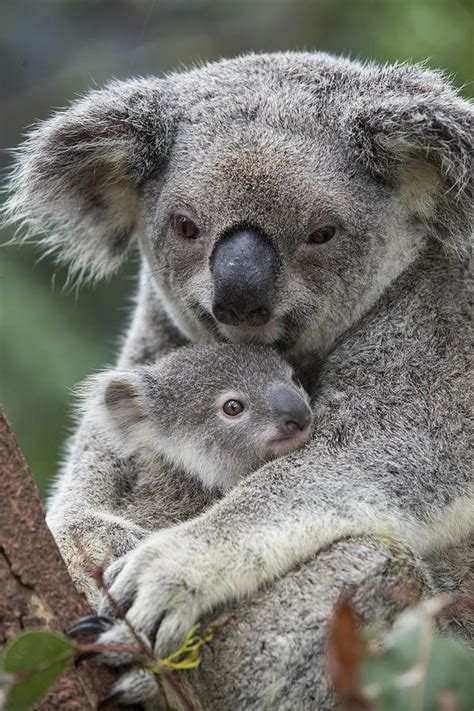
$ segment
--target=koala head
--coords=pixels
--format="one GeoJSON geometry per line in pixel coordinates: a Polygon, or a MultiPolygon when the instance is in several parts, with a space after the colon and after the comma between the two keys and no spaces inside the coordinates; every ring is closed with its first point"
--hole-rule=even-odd
{"type": "Polygon", "coordinates": [[[95,91],[39,126],[21,150],[11,181],[10,216],[24,222],[30,233],[46,234],[45,245],[69,262],[75,275],[101,277],[115,270],[133,240],[139,241],[147,272],[171,319],[193,343],[221,340],[272,344],[287,355],[325,348],[375,302],[382,292],[435,238],[453,258],[465,257],[472,223],[471,153],[473,109],[436,73],[404,65],[380,68],[316,53],[289,53],[249,56],[219,62],[166,78],[117,82],[100,91],[95,91]]]}
{"type": "MultiPolygon", "coordinates": [[[[257,346],[234,346],[225,344],[178,349],[154,364],[121,371],[109,371],[90,379],[87,389],[99,414],[95,421],[105,423],[116,450],[123,456],[137,456],[152,461],[157,456],[163,456],[210,487],[229,488],[266,461],[300,447],[309,438],[312,415],[307,394],[295,377],[290,366],[271,349],[257,346]]],[[[85,408],[91,408],[89,398],[85,408]]]]}

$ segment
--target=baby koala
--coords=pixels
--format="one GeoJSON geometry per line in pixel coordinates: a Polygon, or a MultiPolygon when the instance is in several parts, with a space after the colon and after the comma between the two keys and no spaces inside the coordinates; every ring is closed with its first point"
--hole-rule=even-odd
{"type": "Polygon", "coordinates": [[[108,371],[92,378],[96,404],[101,410],[100,419],[105,425],[119,455],[124,457],[133,455],[148,462],[161,455],[191,475],[198,477],[205,486],[226,490],[267,461],[301,446],[309,438],[312,418],[308,396],[289,365],[268,347],[223,345],[182,348],[150,365],[138,366],[125,370],[108,371]]]}

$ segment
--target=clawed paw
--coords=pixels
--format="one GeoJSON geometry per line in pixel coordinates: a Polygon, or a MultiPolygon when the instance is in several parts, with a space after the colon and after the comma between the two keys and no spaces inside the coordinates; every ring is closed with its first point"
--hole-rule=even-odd
{"type": "MultiPolygon", "coordinates": [[[[204,591],[205,579],[201,572],[189,558],[189,547],[168,534],[156,534],[156,536],[143,542],[133,551],[114,563],[105,573],[107,592],[99,608],[100,617],[109,618],[117,617],[117,610],[126,615],[129,624],[148,644],[158,656],[162,657],[179,648],[189,630],[209,607],[204,591]]],[[[112,628],[104,630],[98,640],[100,644],[136,644],[131,630],[119,620],[112,628]]]]}
{"type": "Polygon", "coordinates": [[[113,685],[110,691],[100,704],[99,709],[106,709],[113,704],[118,703],[125,705],[147,704],[147,709],[151,705],[155,708],[159,708],[160,694],[159,688],[155,677],[152,673],[142,669],[133,669],[122,675],[118,681],[113,685]]]}
{"type": "Polygon", "coordinates": [[[160,694],[157,682],[153,674],[143,669],[134,669],[122,675],[118,681],[113,685],[110,691],[102,702],[100,708],[106,708],[112,701],[127,705],[158,703],[160,699],[160,694]]]}
{"type": "Polygon", "coordinates": [[[145,667],[167,657],[181,647],[189,632],[196,622],[218,602],[219,582],[213,576],[214,562],[208,554],[207,546],[195,536],[187,536],[187,531],[178,527],[152,535],[144,540],[132,551],[113,563],[104,573],[106,592],[99,606],[98,614],[82,618],[67,631],[72,636],[85,632],[96,632],[98,636],[95,641],[100,661],[113,666],[134,666],[117,682],[111,692],[123,703],[143,703],[150,699],[159,698],[159,689],[154,675],[146,669],[136,667],[145,667]]]}
{"type": "Polygon", "coordinates": [[[92,656],[99,657],[102,662],[115,666],[130,664],[152,658],[153,654],[147,639],[130,633],[128,626],[124,623],[103,615],[90,615],[79,618],[65,633],[68,637],[75,637],[92,632],[100,636],[96,643],[86,645],[81,653],[77,656],[78,661],[92,656]],[[109,643],[107,640],[107,633],[113,631],[113,637],[109,643]]]}
{"type": "MultiPolygon", "coordinates": [[[[120,609],[126,610],[127,623],[120,619],[102,631],[96,643],[104,646],[115,647],[122,645],[129,647],[137,647],[137,634],[147,649],[159,657],[165,656],[179,648],[189,630],[195,623],[200,613],[199,607],[196,603],[196,594],[183,582],[174,580],[171,584],[154,584],[150,581],[145,581],[142,589],[140,585],[133,596],[127,588],[127,597],[123,596],[112,587],[109,593],[117,602],[120,609]]],[[[110,610],[110,599],[104,601],[102,612],[110,610]]]]}
{"type": "Polygon", "coordinates": [[[66,630],[65,634],[70,637],[73,637],[86,632],[92,632],[99,633],[104,632],[113,625],[113,621],[108,617],[101,615],[89,615],[80,618],[70,627],[66,630]]]}

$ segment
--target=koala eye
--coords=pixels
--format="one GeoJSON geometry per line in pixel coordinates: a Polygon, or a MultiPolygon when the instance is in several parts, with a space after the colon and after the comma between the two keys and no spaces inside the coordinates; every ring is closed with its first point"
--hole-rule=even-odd
{"type": "Polygon", "coordinates": [[[312,244],[322,244],[327,242],[335,236],[337,229],[334,225],[325,225],[312,232],[308,238],[308,242],[312,244]]]}
{"type": "Polygon", "coordinates": [[[244,405],[240,402],[236,400],[231,399],[224,403],[223,408],[224,413],[229,416],[233,417],[238,415],[242,413],[244,409],[244,405]]]}
{"type": "Polygon", "coordinates": [[[181,237],[188,239],[196,239],[199,235],[199,228],[192,220],[187,217],[183,215],[175,215],[173,222],[173,227],[176,234],[181,237]]]}

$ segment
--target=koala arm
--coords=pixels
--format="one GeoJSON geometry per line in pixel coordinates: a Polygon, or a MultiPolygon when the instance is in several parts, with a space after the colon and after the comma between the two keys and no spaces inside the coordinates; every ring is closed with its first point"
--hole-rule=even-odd
{"type": "Polygon", "coordinates": [[[93,571],[93,567],[103,568],[135,547],[149,532],[122,517],[90,506],[84,507],[82,515],[69,511],[65,511],[60,523],[56,523],[48,516],[47,521],[71,576],[78,590],[86,595],[88,601],[92,608],[97,609],[101,596],[97,580],[93,571]]]}
{"type": "MultiPolygon", "coordinates": [[[[362,626],[390,624],[394,616],[406,603],[401,595],[394,595],[393,591],[407,591],[407,597],[428,592],[429,587],[422,564],[401,547],[389,549],[374,539],[357,537],[336,542],[302,565],[290,571],[271,585],[261,588],[252,598],[239,601],[238,606],[226,607],[224,614],[231,614],[231,621],[217,636],[210,648],[204,646],[202,663],[193,682],[193,690],[202,708],[229,710],[233,708],[252,709],[339,709],[327,672],[327,628],[334,606],[340,595],[350,589],[362,626]]],[[[214,611],[203,623],[216,618],[214,611]]]]}
{"type": "MultiPolygon", "coordinates": [[[[327,630],[334,606],[340,595],[350,589],[362,626],[390,624],[397,612],[406,605],[406,599],[430,592],[430,586],[423,564],[402,546],[388,547],[373,539],[356,537],[336,542],[302,565],[290,571],[270,585],[259,589],[254,595],[225,606],[224,610],[214,611],[201,620],[204,627],[220,615],[229,616],[230,620],[213,641],[202,649],[202,662],[192,675],[186,674],[179,678],[197,708],[230,711],[237,708],[255,711],[279,709],[339,709],[327,671],[327,630]],[[395,591],[406,591],[406,595],[396,595],[395,591]]],[[[159,691],[153,678],[149,677],[146,685],[143,673],[131,670],[120,679],[115,689],[123,703],[155,702],[146,708],[161,708],[159,691]]]]}
{"type": "MultiPolygon", "coordinates": [[[[215,607],[233,600],[245,598],[336,541],[355,536],[391,534],[422,552],[425,542],[432,537],[432,526],[394,503],[377,483],[376,466],[372,460],[368,471],[362,460],[362,452],[346,450],[337,457],[323,456],[316,441],[299,454],[271,462],[232,491],[208,511],[193,520],[151,535],[129,554],[112,565],[108,572],[111,594],[127,610],[130,621],[144,634],[151,637],[158,620],[162,620],[155,640],[156,650],[162,653],[175,647],[189,628],[203,615],[215,607]]],[[[101,642],[126,642],[128,631],[120,623],[101,637],[101,642]]],[[[105,602],[101,612],[111,613],[105,602]]],[[[400,486],[409,486],[410,482],[406,479],[400,486]]]]}

